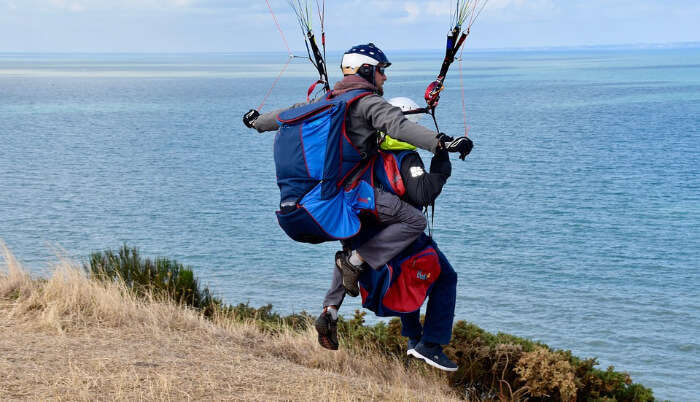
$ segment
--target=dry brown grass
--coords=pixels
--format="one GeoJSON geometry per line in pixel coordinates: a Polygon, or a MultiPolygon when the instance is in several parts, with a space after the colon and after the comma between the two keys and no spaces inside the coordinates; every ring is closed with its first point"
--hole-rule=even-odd
{"type": "Polygon", "coordinates": [[[46,280],[31,278],[0,242],[5,261],[0,266],[0,400],[310,400],[354,401],[359,400],[416,400],[445,401],[458,399],[450,389],[444,376],[438,373],[416,375],[415,370],[371,352],[326,351],[317,345],[313,329],[301,334],[290,332],[272,335],[261,332],[253,323],[239,323],[220,318],[210,321],[193,311],[170,303],[135,298],[121,284],[106,284],[89,280],[76,265],[63,261],[57,263],[51,277],[46,280]]]}

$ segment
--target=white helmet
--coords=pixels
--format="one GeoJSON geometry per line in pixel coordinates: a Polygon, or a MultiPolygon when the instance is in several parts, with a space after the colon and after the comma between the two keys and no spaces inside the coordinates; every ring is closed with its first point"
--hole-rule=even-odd
{"type": "MultiPolygon", "coordinates": [[[[418,104],[411,99],[406,97],[395,97],[387,101],[393,106],[398,107],[403,111],[415,110],[420,108],[418,104]]],[[[419,113],[420,114],[414,114],[406,115],[405,117],[412,122],[418,124],[420,121],[423,114],[419,113]]]]}
{"type": "Polygon", "coordinates": [[[373,82],[373,78],[374,70],[371,68],[366,71],[361,71],[360,69],[363,65],[389,67],[391,64],[384,53],[372,43],[364,45],[358,45],[353,47],[344,54],[341,63],[341,69],[344,75],[357,74],[359,71],[368,81],[373,82]]]}
{"type": "MultiPolygon", "coordinates": [[[[417,148],[410,144],[393,138],[386,134],[381,137],[380,149],[387,151],[415,150],[417,148]]],[[[396,97],[389,100],[388,102],[392,105],[399,108],[403,111],[414,110],[419,108],[418,104],[409,98],[403,97],[396,97]]],[[[410,121],[417,124],[420,120],[422,113],[418,114],[404,115],[410,121]]]]}

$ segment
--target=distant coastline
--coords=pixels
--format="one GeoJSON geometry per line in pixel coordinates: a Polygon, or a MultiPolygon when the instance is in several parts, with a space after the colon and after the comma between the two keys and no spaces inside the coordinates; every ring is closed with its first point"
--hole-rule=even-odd
{"type": "MultiPolygon", "coordinates": [[[[565,51],[603,51],[626,50],[659,50],[682,49],[700,49],[700,41],[692,41],[688,42],[648,43],[632,43],[564,46],[543,46],[488,48],[476,48],[466,47],[464,51],[475,53],[520,52],[565,51]]],[[[69,51],[61,52],[7,52],[0,49],[0,56],[5,55],[247,55],[258,54],[263,55],[288,54],[284,51],[263,51],[253,52],[249,51],[233,52],[111,52],[73,52],[69,51]]],[[[389,49],[393,53],[403,54],[412,53],[443,53],[445,49],[439,48],[405,49],[389,49]]],[[[345,50],[333,49],[328,49],[328,55],[341,55],[345,50]]],[[[302,49],[292,50],[297,53],[306,51],[302,49]]]]}

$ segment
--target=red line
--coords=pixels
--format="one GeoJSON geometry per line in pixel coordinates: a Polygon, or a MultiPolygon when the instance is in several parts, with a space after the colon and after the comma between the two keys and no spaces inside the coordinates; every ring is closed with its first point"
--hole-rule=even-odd
{"type": "Polygon", "coordinates": [[[278,29],[281,35],[288,52],[289,55],[292,55],[292,53],[284,35],[282,30],[270,5],[269,0],[266,0],[267,5],[269,10],[278,29]]]}
{"type": "Polygon", "coordinates": [[[460,77],[460,84],[462,92],[462,106],[463,116],[465,131],[465,136],[468,136],[467,121],[466,113],[465,94],[465,90],[463,81],[462,64],[462,57],[464,49],[465,48],[462,48],[459,59],[460,77]]]}
{"type": "Polygon", "coordinates": [[[468,24],[467,23],[468,28],[472,26],[474,19],[475,15],[475,11],[477,7],[479,1],[477,0],[475,0],[473,4],[472,9],[470,13],[470,16],[468,24]]]}
{"type": "Polygon", "coordinates": [[[481,6],[482,7],[477,10],[479,0],[478,0],[474,3],[474,7],[472,12],[475,13],[470,20],[468,27],[469,29],[478,18],[486,6],[488,2],[488,0],[484,0],[484,1],[481,6]]]}
{"type": "Polygon", "coordinates": [[[278,75],[273,84],[267,92],[261,103],[257,109],[259,113],[260,112],[266,101],[268,97],[287,68],[290,63],[293,57],[289,57],[287,62],[284,66],[283,68],[278,75]]]}
{"type": "Polygon", "coordinates": [[[323,8],[320,7],[318,0],[316,0],[317,8],[318,13],[321,27],[321,31],[324,32],[324,25],[325,7],[325,0],[323,0],[323,8]]]}

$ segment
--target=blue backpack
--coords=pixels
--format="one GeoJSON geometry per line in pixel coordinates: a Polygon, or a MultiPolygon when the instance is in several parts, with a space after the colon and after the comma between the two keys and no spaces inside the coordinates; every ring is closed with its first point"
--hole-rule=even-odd
{"type": "Polygon", "coordinates": [[[336,96],[331,93],[319,101],[280,113],[277,118],[280,125],[274,144],[274,157],[278,184],[281,193],[280,210],[276,213],[279,224],[288,236],[299,242],[316,243],[350,238],[359,232],[361,225],[358,213],[375,210],[374,190],[371,184],[364,180],[358,179],[370,166],[374,158],[368,158],[359,152],[350,141],[345,130],[345,121],[349,106],[354,102],[372,93],[364,90],[355,90],[336,96]]]}

